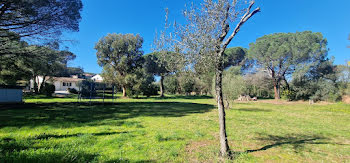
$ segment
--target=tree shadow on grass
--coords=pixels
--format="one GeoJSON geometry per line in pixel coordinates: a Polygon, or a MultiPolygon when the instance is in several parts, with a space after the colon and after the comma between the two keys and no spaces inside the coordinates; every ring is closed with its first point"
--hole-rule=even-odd
{"type": "Polygon", "coordinates": [[[87,103],[54,103],[32,104],[4,105],[0,105],[0,118],[2,122],[0,125],[0,129],[4,127],[33,127],[45,125],[53,127],[67,127],[103,125],[111,125],[118,126],[125,125],[140,128],[144,127],[135,121],[136,122],[124,121],[128,119],[141,116],[162,117],[181,117],[190,114],[195,114],[204,113],[214,109],[214,105],[190,103],[170,102],[129,102],[125,103],[119,103],[115,104],[107,103],[104,104],[100,103],[95,103],[91,105],[87,103]]]}
{"type": "Polygon", "coordinates": [[[312,135],[294,134],[291,134],[283,136],[273,135],[268,135],[260,136],[260,137],[256,139],[259,140],[263,142],[269,144],[260,148],[247,150],[243,152],[233,152],[235,156],[244,153],[251,153],[255,152],[264,151],[272,148],[279,147],[286,145],[290,146],[294,151],[295,153],[299,153],[304,151],[307,145],[329,144],[338,145],[345,145],[347,144],[335,143],[333,142],[328,138],[324,136],[320,135],[312,135]]]}
{"type": "Polygon", "coordinates": [[[71,148],[72,149],[67,149],[52,147],[34,146],[35,140],[27,139],[18,139],[18,140],[11,138],[4,138],[0,140],[0,162],[50,162],[54,163],[59,162],[90,162],[97,158],[100,155],[96,153],[89,153],[82,150],[71,148]]]}
{"type": "Polygon", "coordinates": [[[76,137],[83,136],[89,134],[87,135],[98,136],[103,136],[119,134],[123,134],[130,133],[125,131],[123,132],[108,132],[92,133],[84,133],[68,134],[61,135],[59,134],[49,134],[43,133],[39,135],[33,137],[33,139],[42,139],[59,138],[63,138],[76,137]]]}
{"type": "MultiPolygon", "coordinates": [[[[103,136],[108,135],[130,133],[128,132],[102,132],[100,133],[87,134],[81,133],[77,134],[57,135],[43,134],[33,137],[21,139],[16,139],[8,137],[6,138],[0,138],[0,162],[47,162],[51,163],[70,162],[97,162],[99,158],[100,154],[98,153],[93,153],[76,148],[71,148],[63,146],[55,146],[39,145],[35,145],[39,139],[50,139],[54,138],[56,139],[73,137],[86,136],[103,136]]],[[[151,160],[130,160],[123,158],[112,160],[106,162],[156,162],[151,160]]]]}
{"type": "Polygon", "coordinates": [[[213,97],[212,96],[200,95],[187,96],[181,95],[178,95],[174,96],[166,96],[162,97],[158,96],[144,97],[140,97],[135,99],[152,99],[157,100],[172,99],[194,99],[192,100],[197,99],[213,99],[213,97]]]}

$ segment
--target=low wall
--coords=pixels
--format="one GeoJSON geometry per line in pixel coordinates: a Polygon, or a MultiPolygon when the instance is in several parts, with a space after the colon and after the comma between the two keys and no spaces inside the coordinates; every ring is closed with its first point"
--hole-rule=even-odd
{"type": "Polygon", "coordinates": [[[0,88],[0,103],[20,103],[24,100],[22,100],[23,93],[22,88],[0,88]]]}

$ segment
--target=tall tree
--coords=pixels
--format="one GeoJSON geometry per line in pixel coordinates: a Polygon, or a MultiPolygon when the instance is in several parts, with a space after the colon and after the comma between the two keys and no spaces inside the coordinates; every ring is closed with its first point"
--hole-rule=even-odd
{"type": "Polygon", "coordinates": [[[334,58],[330,59],[327,58],[327,53],[322,53],[324,54],[318,56],[317,58],[313,58],[311,62],[306,66],[300,66],[301,68],[296,70],[292,75],[291,87],[294,92],[295,90],[295,95],[294,100],[308,100],[310,99],[316,101],[333,101],[337,100],[339,91],[337,87],[337,82],[336,84],[337,78],[336,67],[333,63],[334,58]]]}
{"type": "MultiPolygon", "coordinates": [[[[49,46],[32,46],[30,47],[37,50],[31,50],[37,52],[35,53],[36,57],[28,58],[27,58],[23,64],[26,65],[26,69],[30,71],[32,75],[32,79],[36,80],[37,75],[38,77],[39,75],[43,77],[43,81],[41,81],[41,85],[34,88],[35,91],[37,92],[42,88],[45,86],[45,82],[48,78],[46,77],[55,76],[56,76],[58,72],[59,72],[63,71],[66,67],[66,63],[73,58],[69,57],[68,59],[65,55],[62,55],[62,53],[66,53],[69,51],[61,51],[53,49],[49,46]]],[[[75,56],[73,53],[69,52],[71,56],[72,55],[75,56]]],[[[36,84],[36,81],[34,81],[34,84],[36,84]]]]}
{"type": "Polygon", "coordinates": [[[224,67],[225,69],[230,67],[231,66],[240,66],[245,67],[246,63],[247,52],[248,50],[244,48],[240,47],[230,47],[232,48],[227,48],[224,53],[224,67]]]}
{"type": "Polygon", "coordinates": [[[38,0],[34,1],[22,0],[2,0],[0,3],[0,59],[0,79],[2,83],[9,84],[15,84],[17,80],[27,78],[30,73],[23,68],[28,61],[32,59],[37,59],[37,61],[44,60],[39,54],[43,48],[33,48],[33,46],[29,46],[22,38],[26,38],[30,40],[37,39],[41,42],[44,40],[57,40],[63,31],[79,31],[79,23],[81,19],[80,13],[82,9],[82,4],[81,0],[38,0]]]}
{"type": "Polygon", "coordinates": [[[179,49],[174,46],[173,37],[167,33],[170,28],[170,25],[168,21],[168,16],[169,12],[168,9],[165,9],[166,14],[165,17],[165,23],[164,30],[160,32],[159,37],[157,32],[156,32],[152,47],[153,53],[153,57],[149,57],[148,59],[149,61],[153,60],[153,64],[150,65],[155,65],[148,68],[146,68],[152,71],[150,72],[156,74],[154,75],[158,75],[161,77],[160,82],[161,97],[165,96],[164,95],[164,78],[165,76],[180,70],[183,69],[184,61],[184,59],[180,52],[179,54],[179,49]]]}
{"type": "Polygon", "coordinates": [[[199,62],[210,63],[214,61],[216,99],[218,107],[220,130],[220,150],[221,156],[230,156],[230,150],[227,139],[226,128],[226,123],[224,106],[222,88],[222,78],[224,67],[224,53],[227,47],[241,28],[243,24],[249,20],[255,14],[260,11],[260,8],[252,9],[255,2],[254,0],[247,4],[247,1],[239,0],[220,0],[216,1],[212,0],[204,0],[204,2],[198,7],[194,5],[183,12],[187,23],[183,25],[176,25],[176,38],[179,38],[175,47],[181,49],[183,54],[192,62],[187,68],[191,68],[195,64],[199,62]],[[235,28],[231,27],[235,24],[235,28]]]}
{"type": "Polygon", "coordinates": [[[266,69],[269,74],[274,86],[275,99],[280,99],[280,89],[281,83],[283,80],[287,84],[286,76],[291,74],[301,68],[306,68],[312,65],[314,60],[313,59],[317,58],[321,55],[325,54],[328,50],[326,46],[327,44],[327,40],[323,38],[322,33],[314,33],[310,31],[304,31],[306,32],[286,33],[279,33],[267,35],[257,39],[256,43],[250,44],[249,55],[248,53],[249,58],[254,60],[262,67],[266,69]]]}
{"type": "Polygon", "coordinates": [[[98,64],[101,66],[108,66],[109,70],[105,72],[118,73],[115,75],[111,75],[117,77],[120,84],[123,90],[123,97],[126,97],[126,93],[127,87],[126,78],[128,74],[133,74],[134,70],[142,66],[142,62],[143,60],[142,56],[144,51],[141,50],[143,42],[143,38],[139,35],[127,34],[109,34],[102,38],[96,43],[95,48],[97,51],[98,64]]]}
{"type": "MultiPolygon", "coordinates": [[[[163,97],[164,97],[164,78],[170,73],[171,73],[167,67],[167,61],[161,59],[162,56],[159,56],[164,54],[159,52],[154,52],[150,54],[146,54],[148,55],[144,56],[145,60],[144,67],[146,71],[146,72],[151,73],[154,75],[160,76],[160,92],[161,92],[160,96],[163,97]]],[[[171,55],[169,51],[167,55],[171,55]]]]}

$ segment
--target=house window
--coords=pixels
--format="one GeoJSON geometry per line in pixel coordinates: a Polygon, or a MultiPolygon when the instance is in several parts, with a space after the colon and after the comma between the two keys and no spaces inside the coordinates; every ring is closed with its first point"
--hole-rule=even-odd
{"type": "Polygon", "coordinates": [[[68,87],[72,86],[72,83],[69,83],[63,82],[63,86],[67,86],[68,87]]]}

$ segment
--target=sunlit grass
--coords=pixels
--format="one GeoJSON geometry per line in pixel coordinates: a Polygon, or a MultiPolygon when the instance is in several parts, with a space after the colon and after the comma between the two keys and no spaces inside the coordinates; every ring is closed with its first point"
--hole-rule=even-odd
{"type": "MultiPolygon", "coordinates": [[[[77,104],[77,97],[67,98],[26,98],[26,104],[13,106],[0,105],[0,162],[214,162],[221,161],[218,157],[218,129],[217,112],[215,108],[215,101],[209,97],[201,96],[195,97],[169,96],[161,99],[156,97],[135,99],[117,98],[113,104],[110,98],[103,105],[101,99],[94,99],[90,105],[88,98],[77,104]]],[[[300,104],[286,105],[281,105],[261,103],[231,103],[231,107],[227,112],[227,128],[229,141],[237,162],[345,162],[350,159],[350,105],[343,104],[315,105],[300,104]]]]}

